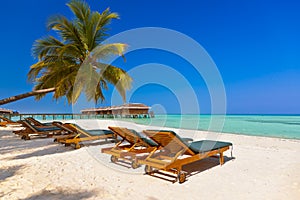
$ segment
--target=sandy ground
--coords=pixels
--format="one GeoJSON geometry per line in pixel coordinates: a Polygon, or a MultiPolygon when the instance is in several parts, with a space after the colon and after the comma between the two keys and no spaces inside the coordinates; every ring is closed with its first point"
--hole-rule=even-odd
{"type": "MultiPolygon", "coordinates": [[[[195,139],[214,139],[233,142],[234,146],[232,159],[229,150],[225,154],[225,165],[219,166],[217,158],[209,158],[185,166],[184,170],[190,173],[186,182],[182,184],[170,182],[163,177],[158,178],[143,174],[144,166],[134,170],[124,163],[118,165],[110,162],[110,156],[100,153],[101,148],[114,145],[110,142],[98,141],[84,143],[84,147],[77,150],[54,143],[52,138],[37,138],[27,141],[22,140],[12,133],[11,128],[1,128],[0,133],[0,199],[24,199],[28,200],[39,199],[64,199],[68,200],[75,199],[145,199],[149,200],[162,199],[256,199],[300,199],[300,141],[275,138],[270,138],[225,134],[217,135],[198,131],[173,129],[183,137],[191,137],[195,139]]],[[[78,120],[79,125],[89,129],[105,128],[109,125],[124,126],[140,130],[150,128],[140,125],[133,124],[126,122],[119,122],[107,120],[78,120]]]]}

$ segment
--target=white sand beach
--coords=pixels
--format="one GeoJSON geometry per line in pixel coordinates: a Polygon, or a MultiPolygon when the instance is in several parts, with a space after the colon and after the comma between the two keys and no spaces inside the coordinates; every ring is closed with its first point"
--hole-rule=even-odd
{"type": "MultiPolygon", "coordinates": [[[[195,140],[207,138],[233,142],[233,160],[229,151],[225,152],[225,164],[220,167],[218,158],[210,158],[185,166],[184,170],[191,172],[186,181],[182,184],[172,182],[159,178],[143,174],[144,168],[143,166],[135,170],[124,166],[111,163],[110,156],[100,152],[101,148],[114,145],[114,143],[101,141],[93,142],[86,142],[81,149],[75,150],[72,146],[68,147],[53,142],[53,138],[35,138],[28,141],[22,140],[12,132],[11,128],[1,128],[0,133],[0,199],[6,200],[23,199],[29,200],[38,199],[120,199],[143,199],[147,200],[164,199],[241,199],[245,200],[249,199],[300,199],[300,141],[276,138],[259,137],[229,134],[222,134],[217,137],[213,134],[208,136],[207,132],[170,129],[177,132],[181,137],[191,137],[195,140]]],[[[127,122],[118,122],[110,120],[76,120],[80,125],[88,129],[103,128],[107,130],[107,126],[123,126],[139,130],[157,127],[148,127],[127,122]]]]}

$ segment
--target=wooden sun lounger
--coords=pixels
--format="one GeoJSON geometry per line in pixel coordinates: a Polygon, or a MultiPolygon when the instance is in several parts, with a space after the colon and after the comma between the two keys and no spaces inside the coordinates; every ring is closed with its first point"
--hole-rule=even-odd
{"type": "Polygon", "coordinates": [[[134,169],[140,166],[137,163],[136,157],[139,153],[140,154],[148,153],[154,150],[157,145],[156,143],[149,139],[141,137],[141,135],[135,131],[134,130],[130,130],[126,128],[120,127],[107,127],[111,130],[118,136],[121,137],[121,141],[120,141],[113,147],[105,148],[101,149],[102,154],[103,153],[110,154],[111,156],[111,162],[116,163],[119,159],[131,162],[131,165],[134,169]],[[128,144],[124,144],[124,142],[126,143],[128,144]]]}
{"type": "Polygon", "coordinates": [[[16,134],[20,135],[22,139],[27,140],[31,140],[30,135],[35,135],[51,137],[56,134],[61,134],[65,132],[61,129],[57,127],[53,126],[35,126],[25,119],[26,120],[21,120],[19,121],[22,125],[24,128],[23,130],[13,131],[16,134]]]}
{"type": "Polygon", "coordinates": [[[75,149],[78,149],[82,146],[78,143],[85,141],[88,141],[104,139],[106,140],[109,139],[115,139],[114,134],[114,133],[108,130],[86,130],[75,124],[69,123],[64,123],[66,124],[61,124],[59,127],[67,131],[71,131],[71,134],[66,136],[58,137],[55,138],[56,141],[60,143],[65,144],[65,146],[70,146],[68,145],[74,144],[75,145],[75,149]]]}
{"type": "Polygon", "coordinates": [[[5,117],[1,116],[0,117],[0,126],[5,127],[8,125],[17,126],[21,126],[21,124],[17,122],[15,122],[5,117]]]}
{"type": "Polygon", "coordinates": [[[151,131],[147,130],[142,132],[158,144],[161,149],[159,151],[155,150],[150,153],[148,157],[143,160],[138,160],[138,164],[145,164],[145,170],[146,174],[152,174],[158,170],[160,170],[173,173],[177,175],[177,179],[179,183],[183,183],[186,179],[186,172],[182,171],[182,167],[187,164],[206,158],[212,156],[219,155],[219,159],[221,166],[224,162],[223,152],[229,149],[232,144],[233,143],[208,140],[196,141],[188,144],[181,139],[177,134],[171,131],[151,131]]]}

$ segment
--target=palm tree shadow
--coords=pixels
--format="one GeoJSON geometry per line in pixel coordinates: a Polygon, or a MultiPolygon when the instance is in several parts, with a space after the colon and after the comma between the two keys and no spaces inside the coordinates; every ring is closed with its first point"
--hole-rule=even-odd
{"type": "Polygon", "coordinates": [[[81,191],[77,192],[60,190],[53,191],[43,190],[39,192],[34,194],[33,195],[23,199],[21,200],[47,200],[49,199],[54,200],[58,200],[62,199],[66,200],[81,199],[86,199],[98,196],[96,191],[81,191]]]}
{"type": "Polygon", "coordinates": [[[37,150],[33,152],[19,155],[9,158],[10,160],[17,159],[25,159],[33,157],[38,157],[48,155],[60,153],[66,152],[65,151],[70,148],[62,147],[60,147],[56,145],[55,146],[51,146],[47,148],[39,150],[37,150]]]}
{"type": "Polygon", "coordinates": [[[51,144],[50,139],[43,138],[43,139],[29,140],[23,140],[19,137],[10,131],[5,131],[7,132],[1,131],[1,135],[0,139],[1,143],[0,147],[0,151],[2,155],[7,154],[18,151],[19,150],[26,149],[30,149],[39,148],[49,144],[51,144]]]}
{"type": "Polygon", "coordinates": [[[0,169],[1,170],[0,177],[0,182],[4,181],[8,178],[13,176],[21,169],[25,167],[25,165],[15,165],[17,166],[12,166],[5,169],[0,169]]]}
{"type": "Polygon", "coordinates": [[[11,153],[20,150],[25,149],[29,149],[38,148],[42,147],[46,145],[45,143],[41,143],[35,142],[34,146],[32,145],[33,141],[25,141],[21,143],[20,144],[20,140],[16,141],[6,141],[8,142],[0,147],[0,151],[2,154],[11,153]]]}

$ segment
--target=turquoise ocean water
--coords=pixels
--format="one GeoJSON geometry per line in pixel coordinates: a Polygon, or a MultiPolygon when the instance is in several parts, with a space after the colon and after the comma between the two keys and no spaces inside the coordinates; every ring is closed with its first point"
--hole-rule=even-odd
{"type": "MultiPolygon", "coordinates": [[[[155,118],[136,118],[132,119],[126,118],[118,118],[115,120],[121,120],[128,121],[140,124],[157,126],[164,127],[188,129],[197,130],[207,130],[228,133],[261,136],[285,138],[292,139],[296,139],[300,140],[300,115],[155,115],[155,118]]],[[[62,120],[63,118],[61,116],[57,116],[54,120],[51,116],[46,116],[46,120],[50,121],[55,120],[62,120]]],[[[83,118],[87,119],[90,118],[95,119],[95,116],[86,116],[83,118]]],[[[71,115],[69,116],[65,116],[64,120],[72,119],[71,115]]],[[[39,120],[44,120],[40,117],[36,116],[35,118],[39,120]]],[[[97,119],[102,120],[101,116],[96,116],[97,119]]],[[[74,119],[79,119],[78,116],[74,119]]]]}
{"type": "Polygon", "coordinates": [[[124,119],[127,121],[131,121],[140,124],[177,128],[199,130],[208,130],[221,132],[225,133],[229,133],[260,136],[274,137],[294,139],[300,139],[300,116],[292,115],[225,115],[227,116],[221,115],[156,115],[155,118],[139,119],[124,119]],[[222,121],[224,123],[222,126],[222,121]]]}

